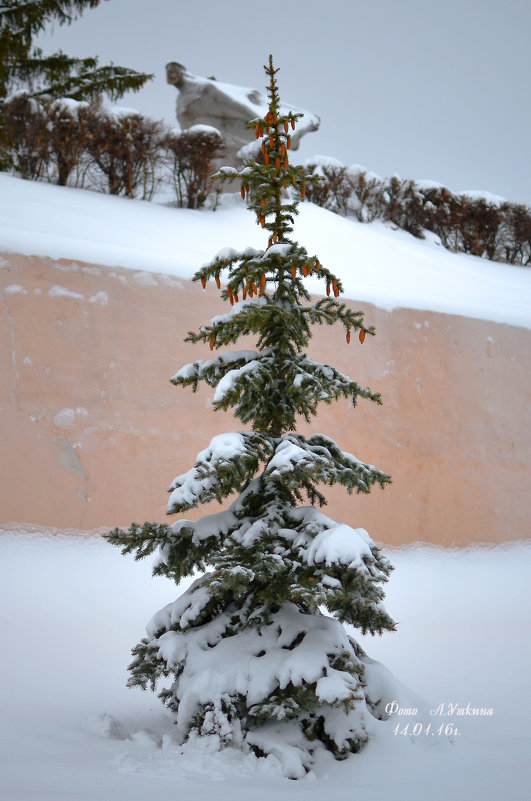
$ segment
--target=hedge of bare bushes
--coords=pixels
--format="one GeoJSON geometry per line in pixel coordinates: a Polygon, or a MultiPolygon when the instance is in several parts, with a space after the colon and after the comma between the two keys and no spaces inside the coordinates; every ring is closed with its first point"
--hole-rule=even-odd
{"type": "MultiPolygon", "coordinates": [[[[214,127],[198,125],[183,131],[175,131],[130,109],[119,108],[109,109],[67,99],[51,101],[18,92],[2,103],[0,112],[2,154],[0,160],[24,178],[95,189],[113,194],[150,200],[164,182],[173,186],[176,206],[198,209],[202,207],[213,188],[210,177],[213,171],[213,162],[223,154],[223,137],[214,127]]],[[[309,201],[340,214],[353,216],[364,223],[378,219],[390,222],[417,237],[423,237],[426,230],[433,232],[447,249],[514,264],[531,265],[531,209],[525,205],[496,200],[492,197],[455,194],[442,185],[404,180],[396,176],[384,179],[358,166],[346,167],[334,158],[315,157],[304,163],[309,174],[320,176],[320,181],[308,185],[306,196],[309,201]]],[[[261,160],[254,141],[242,154],[242,158],[261,160]]]]}
{"type": "Polygon", "coordinates": [[[47,181],[58,184],[95,189],[113,194],[150,200],[164,181],[175,188],[177,206],[200,209],[212,188],[210,182],[212,160],[220,155],[223,149],[223,139],[216,129],[206,126],[195,126],[185,131],[172,131],[162,123],[150,119],[133,110],[119,107],[110,109],[68,99],[49,101],[19,92],[4,102],[1,111],[4,159],[17,174],[26,179],[47,181]]]}
{"type": "Polygon", "coordinates": [[[317,185],[308,186],[306,196],[308,200],[342,215],[354,216],[363,223],[378,219],[388,221],[418,237],[424,237],[424,231],[431,231],[438,236],[444,247],[457,252],[463,252],[493,260],[531,266],[531,209],[525,205],[498,200],[491,196],[472,196],[465,194],[455,194],[443,186],[428,182],[419,183],[394,176],[384,179],[358,166],[348,168],[335,159],[317,157],[304,163],[308,172],[321,178],[317,185]]]}

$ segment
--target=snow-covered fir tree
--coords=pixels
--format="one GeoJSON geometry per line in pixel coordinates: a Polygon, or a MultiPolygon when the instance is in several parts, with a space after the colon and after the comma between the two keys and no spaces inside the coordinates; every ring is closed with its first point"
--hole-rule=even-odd
{"type": "Polygon", "coordinates": [[[323,433],[305,437],[296,432],[298,419],[310,420],[321,404],[348,397],[354,407],[359,397],[379,403],[381,398],[328,364],[317,362],[306,353],[313,325],[342,325],[349,344],[353,332],[361,342],[375,330],[338,299],[342,290],[340,278],[291,238],[298,201],[311,179],[302,167],[289,165],[290,136],[299,116],[281,108],[271,56],[267,70],[269,107],[265,117],[251,120],[262,155],[243,169],[221,168],[219,179],[236,181],[268,239],[265,249],[223,250],[193,277],[204,286],[213,279],[230,309],[186,337],[192,343],[205,343],[217,351],[251,334],[256,338],[256,350],[225,351],[185,366],[171,379],[174,384],[195,389],[202,380],[215,389],[213,409],[231,410],[249,429],[215,436],[189,471],[177,477],[171,485],[168,513],[183,513],[198,506],[234,496],[229,507],[194,520],[180,519],[172,525],[146,523],[107,534],[110,542],[138,559],[158,551],[153,572],[178,581],[197,572],[199,576],[184,594],[154,615],[147,628],[147,636],[134,648],[129,685],[144,688],[162,685],[159,696],[174,714],[179,738],[214,735],[221,744],[279,756],[288,776],[299,777],[310,767],[315,749],[325,747],[339,759],[362,748],[382,710],[382,676],[370,684],[370,659],[346,632],[343,622],[375,635],[396,627],[382,605],[382,586],[392,568],[364,529],[354,529],[322,513],[325,485],[342,484],[348,492],[368,493],[375,484],[384,487],[390,476],[346,452],[323,433]],[[320,277],[327,294],[313,303],[303,281],[309,273],[320,277]]]}

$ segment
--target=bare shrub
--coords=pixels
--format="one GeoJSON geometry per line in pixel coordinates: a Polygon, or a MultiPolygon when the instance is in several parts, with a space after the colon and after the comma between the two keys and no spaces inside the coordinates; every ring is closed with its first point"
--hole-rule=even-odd
{"type": "Polygon", "coordinates": [[[193,209],[198,209],[202,207],[212,189],[211,176],[213,172],[212,161],[220,156],[224,147],[224,141],[220,132],[215,128],[205,125],[197,125],[183,131],[171,131],[164,136],[161,143],[166,155],[171,177],[171,182],[175,191],[178,206],[193,209]]]}
{"type": "Polygon", "coordinates": [[[48,157],[47,116],[42,104],[35,98],[26,93],[21,92],[13,95],[5,100],[2,104],[2,124],[4,144],[4,148],[8,163],[25,179],[36,180],[42,176],[48,157]]]}
{"type": "Polygon", "coordinates": [[[352,188],[349,178],[347,168],[337,160],[330,157],[316,156],[303,163],[309,175],[316,176],[321,180],[307,185],[306,196],[309,201],[336,213],[346,215],[348,211],[349,199],[352,193],[352,188]]]}
{"type": "Polygon", "coordinates": [[[383,218],[393,223],[404,230],[419,238],[423,237],[424,220],[423,207],[423,199],[414,182],[410,180],[403,180],[396,174],[384,182],[383,190],[381,195],[383,218]]]}
{"type": "Polygon", "coordinates": [[[531,264],[531,209],[522,204],[514,204],[506,203],[501,206],[500,210],[502,217],[498,233],[498,240],[497,244],[500,260],[504,260],[510,263],[517,263],[527,266],[531,264]]]}
{"type": "Polygon", "coordinates": [[[129,109],[103,109],[99,107],[88,107],[80,116],[86,149],[93,163],[105,178],[108,193],[116,195],[138,196],[142,199],[151,199],[156,188],[159,151],[163,130],[163,125],[129,109]]]}
{"type": "Polygon", "coordinates": [[[75,101],[68,98],[61,98],[46,104],[47,120],[47,163],[49,180],[60,185],[66,185],[73,174],[77,172],[75,184],[83,183],[81,167],[86,148],[84,129],[80,121],[80,115],[89,108],[87,103],[75,101]]]}
{"type": "Polygon", "coordinates": [[[382,216],[384,206],[383,195],[385,183],[379,176],[366,170],[358,165],[354,165],[347,170],[347,175],[352,191],[349,201],[349,209],[356,217],[361,222],[372,222],[377,218],[382,216]]]}
{"type": "Polygon", "coordinates": [[[461,250],[472,255],[494,259],[497,251],[497,238],[498,230],[502,217],[499,206],[488,202],[485,198],[470,198],[466,195],[462,195],[461,227],[461,250]]]}
{"type": "Polygon", "coordinates": [[[445,248],[456,252],[462,249],[461,229],[463,213],[463,208],[460,198],[452,193],[445,186],[435,186],[421,190],[424,201],[424,226],[437,235],[445,248]]]}

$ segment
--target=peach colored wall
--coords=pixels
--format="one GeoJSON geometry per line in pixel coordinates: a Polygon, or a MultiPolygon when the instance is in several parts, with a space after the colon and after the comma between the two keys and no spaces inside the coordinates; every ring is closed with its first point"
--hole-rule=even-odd
{"type": "MultiPolygon", "coordinates": [[[[198,393],[173,387],[167,379],[184,363],[209,355],[208,350],[182,342],[184,334],[224,309],[215,289],[204,292],[197,286],[173,277],[46,258],[4,254],[0,259],[0,403],[2,422],[0,520],[85,529],[165,519],[166,489],[175,475],[187,470],[214,433],[240,428],[229,416],[210,410],[211,389],[205,388],[198,393]]],[[[348,496],[342,491],[330,491],[329,515],[366,528],[377,541],[396,544],[420,540],[445,545],[505,541],[529,536],[531,425],[530,330],[467,318],[405,309],[386,312],[367,304],[351,304],[364,309],[367,321],[377,326],[377,337],[347,345],[340,331],[318,329],[310,352],[318,359],[329,361],[384,397],[383,407],[363,400],[355,410],[343,402],[325,408],[313,424],[300,430],[318,430],[335,438],[343,449],[390,472],[394,483],[383,492],[376,488],[370,496],[348,496]]]]}

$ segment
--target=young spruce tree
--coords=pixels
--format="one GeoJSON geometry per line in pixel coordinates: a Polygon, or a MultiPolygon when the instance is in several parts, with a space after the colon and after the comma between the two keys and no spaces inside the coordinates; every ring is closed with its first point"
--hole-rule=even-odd
{"type": "Polygon", "coordinates": [[[181,519],[172,525],[133,524],[128,532],[116,529],[107,535],[110,542],[139,559],[159,550],[153,573],[179,581],[197,571],[201,574],[186,592],[155,615],[147,627],[147,636],[134,649],[129,686],[152,687],[164,679],[160,697],[175,715],[179,736],[217,735],[221,743],[280,757],[289,776],[300,776],[311,765],[313,752],[321,743],[339,759],[360,748],[368,738],[373,718],[380,717],[381,691],[367,680],[364,651],[345,633],[344,622],[374,634],[395,627],[382,605],[382,585],[392,568],[363,529],[353,529],[321,513],[324,485],[340,484],[350,491],[368,493],[375,483],[382,487],[391,480],[385,473],[355,458],[322,433],[306,438],[296,432],[297,419],[311,420],[320,403],[348,397],[354,406],[360,396],[379,403],[381,398],[329,365],[317,362],[305,353],[313,325],[343,325],[348,343],[354,331],[361,341],[375,330],[365,325],[362,312],[354,312],[337,299],[342,291],[340,279],[290,237],[299,198],[311,179],[302,167],[289,165],[290,134],[300,116],[280,108],[275,72],[270,56],[267,115],[249,122],[261,144],[263,158],[239,171],[225,166],[218,174],[220,180],[238,180],[249,207],[268,236],[266,249],[224,250],[193,277],[204,286],[212,278],[231,309],[186,338],[218,350],[250,334],[257,338],[256,350],[223,351],[212,358],[186,365],[171,380],[175,385],[196,387],[201,380],[215,388],[214,409],[231,410],[250,429],[216,436],[198,456],[194,468],[173,480],[167,513],[178,513],[237,494],[228,509],[193,520],[181,519]],[[311,273],[322,280],[327,295],[313,304],[303,279],[311,273]]]}

